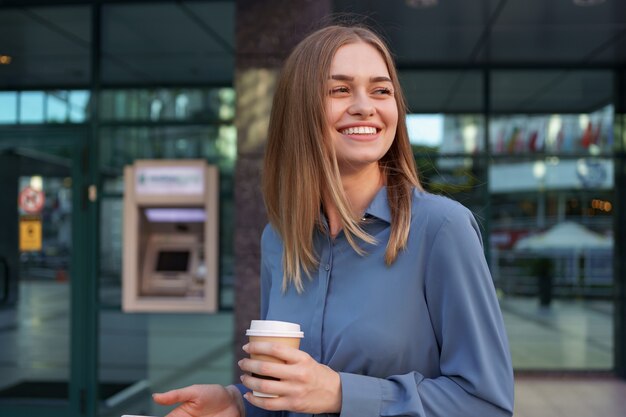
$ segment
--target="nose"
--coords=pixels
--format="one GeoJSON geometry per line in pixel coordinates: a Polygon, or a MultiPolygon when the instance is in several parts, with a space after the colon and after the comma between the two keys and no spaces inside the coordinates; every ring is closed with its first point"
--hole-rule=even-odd
{"type": "Polygon", "coordinates": [[[370,97],[365,93],[358,93],[353,96],[354,98],[351,104],[348,109],[348,113],[353,116],[370,117],[375,114],[375,107],[372,102],[370,97]]]}

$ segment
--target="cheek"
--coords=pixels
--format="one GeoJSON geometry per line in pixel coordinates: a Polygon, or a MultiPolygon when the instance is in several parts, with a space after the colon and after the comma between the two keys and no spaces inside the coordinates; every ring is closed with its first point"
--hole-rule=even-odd
{"type": "Polygon", "coordinates": [[[380,110],[384,118],[384,121],[388,128],[395,131],[398,121],[398,111],[397,107],[395,103],[391,103],[380,110]]]}
{"type": "Polygon", "coordinates": [[[392,109],[391,110],[391,119],[394,121],[392,122],[394,126],[397,126],[398,120],[398,111],[396,106],[394,105],[392,109]]]}
{"type": "Polygon", "coordinates": [[[393,136],[395,136],[397,128],[398,120],[398,114],[396,109],[394,109],[388,113],[387,117],[386,124],[390,132],[393,132],[393,136]]]}
{"type": "Polygon", "coordinates": [[[340,107],[336,104],[338,103],[333,103],[333,100],[327,100],[326,103],[325,107],[326,119],[329,124],[331,124],[335,123],[338,117],[338,113],[340,112],[340,107]]]}

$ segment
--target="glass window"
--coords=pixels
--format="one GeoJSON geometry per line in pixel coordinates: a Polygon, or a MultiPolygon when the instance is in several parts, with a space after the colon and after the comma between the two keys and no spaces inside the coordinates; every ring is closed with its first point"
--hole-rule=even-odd
{"type": "Polygon", "coordinates": [[[69,120],[74,123],[82,123],[90,118],[90,110],[89,106],[91,93],[88,91],[75,90],[77,91],[69,91],[69,120]]]}
{"type": "Polygon", "coordinates": [[[20,123],[42,123],[44,120],[44,114],[45,108],[44,104],[45,100],[45,94],[40,91],[35,91],[31,92],[22,92],[20,95],[20,123]]]}
{"type": "Polygon", "coordinates": [[[493,116],[490,126],[490,142],[492,154],[512,154],[545,153],[555,154],[566,153],[586,153],[592,155],[610,152],[614,147],[614,113],[612,105],[608,105],[589,113],[577,114],[524,114],[501,116],[493,116]]]}
{"type": "Polygon", "coordinates": [[[15,124],[17,121],[17,92],[0,92],[0,124],[15,124]]]}
{"type": "Polygon", "coordinates": [[[102,121],[145,121],[150,122],[173,121],[221,121],[232,122],[235,112],[235,95],[234,88],[224,88],[210,89],[165,89],[143,90],[104,90],[101,95],[101,111],[100,116],[102,121]]]}
{"type": "Polygon", "coordinates": [[[68,118],[68,92],[46,92],[46,122],[51,123],[65,123],[68,118]]]}
{"type": "Polygon", "coordinates": [[[154,159],[176,159],[203,158],[225,170],[233,170],[236,156],[236,129],[233,125],[210,126],[192,126],[137,127],[109,127],[101,129],[101,165],[105,172],[117,172],[121,174],[124,166],[139,158],[154,159]]]}
{"type": "Polygon", "coordinates": [[[407,127],[410,140],[415,152],[420,153],[428,153],[435,152],[441,154],[475,154],[484,150],[484,119],[482,115],[416,114],[408,114],[407,119],[407,127]]]}
{"type": "Polygon", "coordinates": [[[592,110],[600,109],[612,103],[613,95],[613,75],[611,71],[601,70],[501,70],[492,72],[491,81],[491,106],[494,112],[510,114],[535,114],[539,113],[582,114],[588,113],[592,110]]]}
{"type": "Polygon", "coordinates": [[[53,91],[33,91],[11,92],[0,92],[0,124],[37,124],[48,123],[52,124],[67,123],[83,123],[89,119],[89,110],[90,92],[82,90],[57,90],[53,91]]]}
{"type": "Polygon", "coordinates": [[[612,72],[603,70],[502,70],[492,72],[491,103],[494,114],[490,118],[489,132],[491,155],[489,171],[490,219],[490,255],[491,269],[499,296],[516,369],[553,369],[557,370],[610,369],[613,364],[613,221],[615,203],[613,150],[616,142],[612,72]]]}
{"type": "Polygon", "coordinates": [[[429,192],[446,196],[460,202],[471,210],[483,227],[486,214],[485,210],[486,206],[485,201],[486,196],[485,181],[485,166],[482,158],[469,156],[465,157],[437,157],[433,155],[417,154],[416,159],[420,180],[424,188],[429,192]]]}
{"type": "Polygon", "coordinates": [[[618,150],[622,151],[626,149],[626,114],[621,114],[620,116],[619,114],[618,124],[617,135],[618,141],[616,141],[617,146],[617,150],[618,150]]]}
{"type": "Polygon", "coordinates": [[[483,77],[481,71],[454,71],[448,70],[426,71],[418,71],[400,70],[399,75],[400,79],[410,112],[415,113],[480,113],[484,110],[483,77]]]}
{"type": "Polygon", "coordinates": [[[614,202],[613,160],[609,158],[562,156],[502,157],[493,159],[489,169],[491,270],[500,299],[510,340],[515,369],[608,369],[612,368],[613,226],[614,202]]]}

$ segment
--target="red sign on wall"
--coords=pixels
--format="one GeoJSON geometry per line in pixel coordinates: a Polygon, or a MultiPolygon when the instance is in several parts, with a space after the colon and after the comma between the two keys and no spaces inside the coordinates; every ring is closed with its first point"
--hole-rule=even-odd
{"type": "Polygon", "coordinates": [[[27,187],[20,191],[18,198],[18,202],[19,208],[27,213],[31,214],[35,214],[40,212],[44,206],[45,198],[43,191],[35,189],[31,187],[27,187]]]}

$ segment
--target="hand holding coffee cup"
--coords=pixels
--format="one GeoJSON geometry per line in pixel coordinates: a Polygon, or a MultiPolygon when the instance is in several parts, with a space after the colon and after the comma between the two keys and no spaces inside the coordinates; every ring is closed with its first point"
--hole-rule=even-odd
{"type": "MultiPolygon", "coordinates": [[[[299,324],[281,321],[263,320],[252,320],[250,327],[246,332],[250,342],[266,342],[279,343],[299,350],[300,342],[304,335],[300,328],[299,324]]],[[[284,361],[274,357],[266,355],[254,354],[250,355],[251,359],[277,363],[284,363],[284,361]]],[[[267,394],[253,390],[253,395],[260,397],[273,398],[278,397],[275,395],[267,394]]],[[[276,379],[271,377],[257,374],[252,374],[253,377],[264,379],[276,379]]]]}

